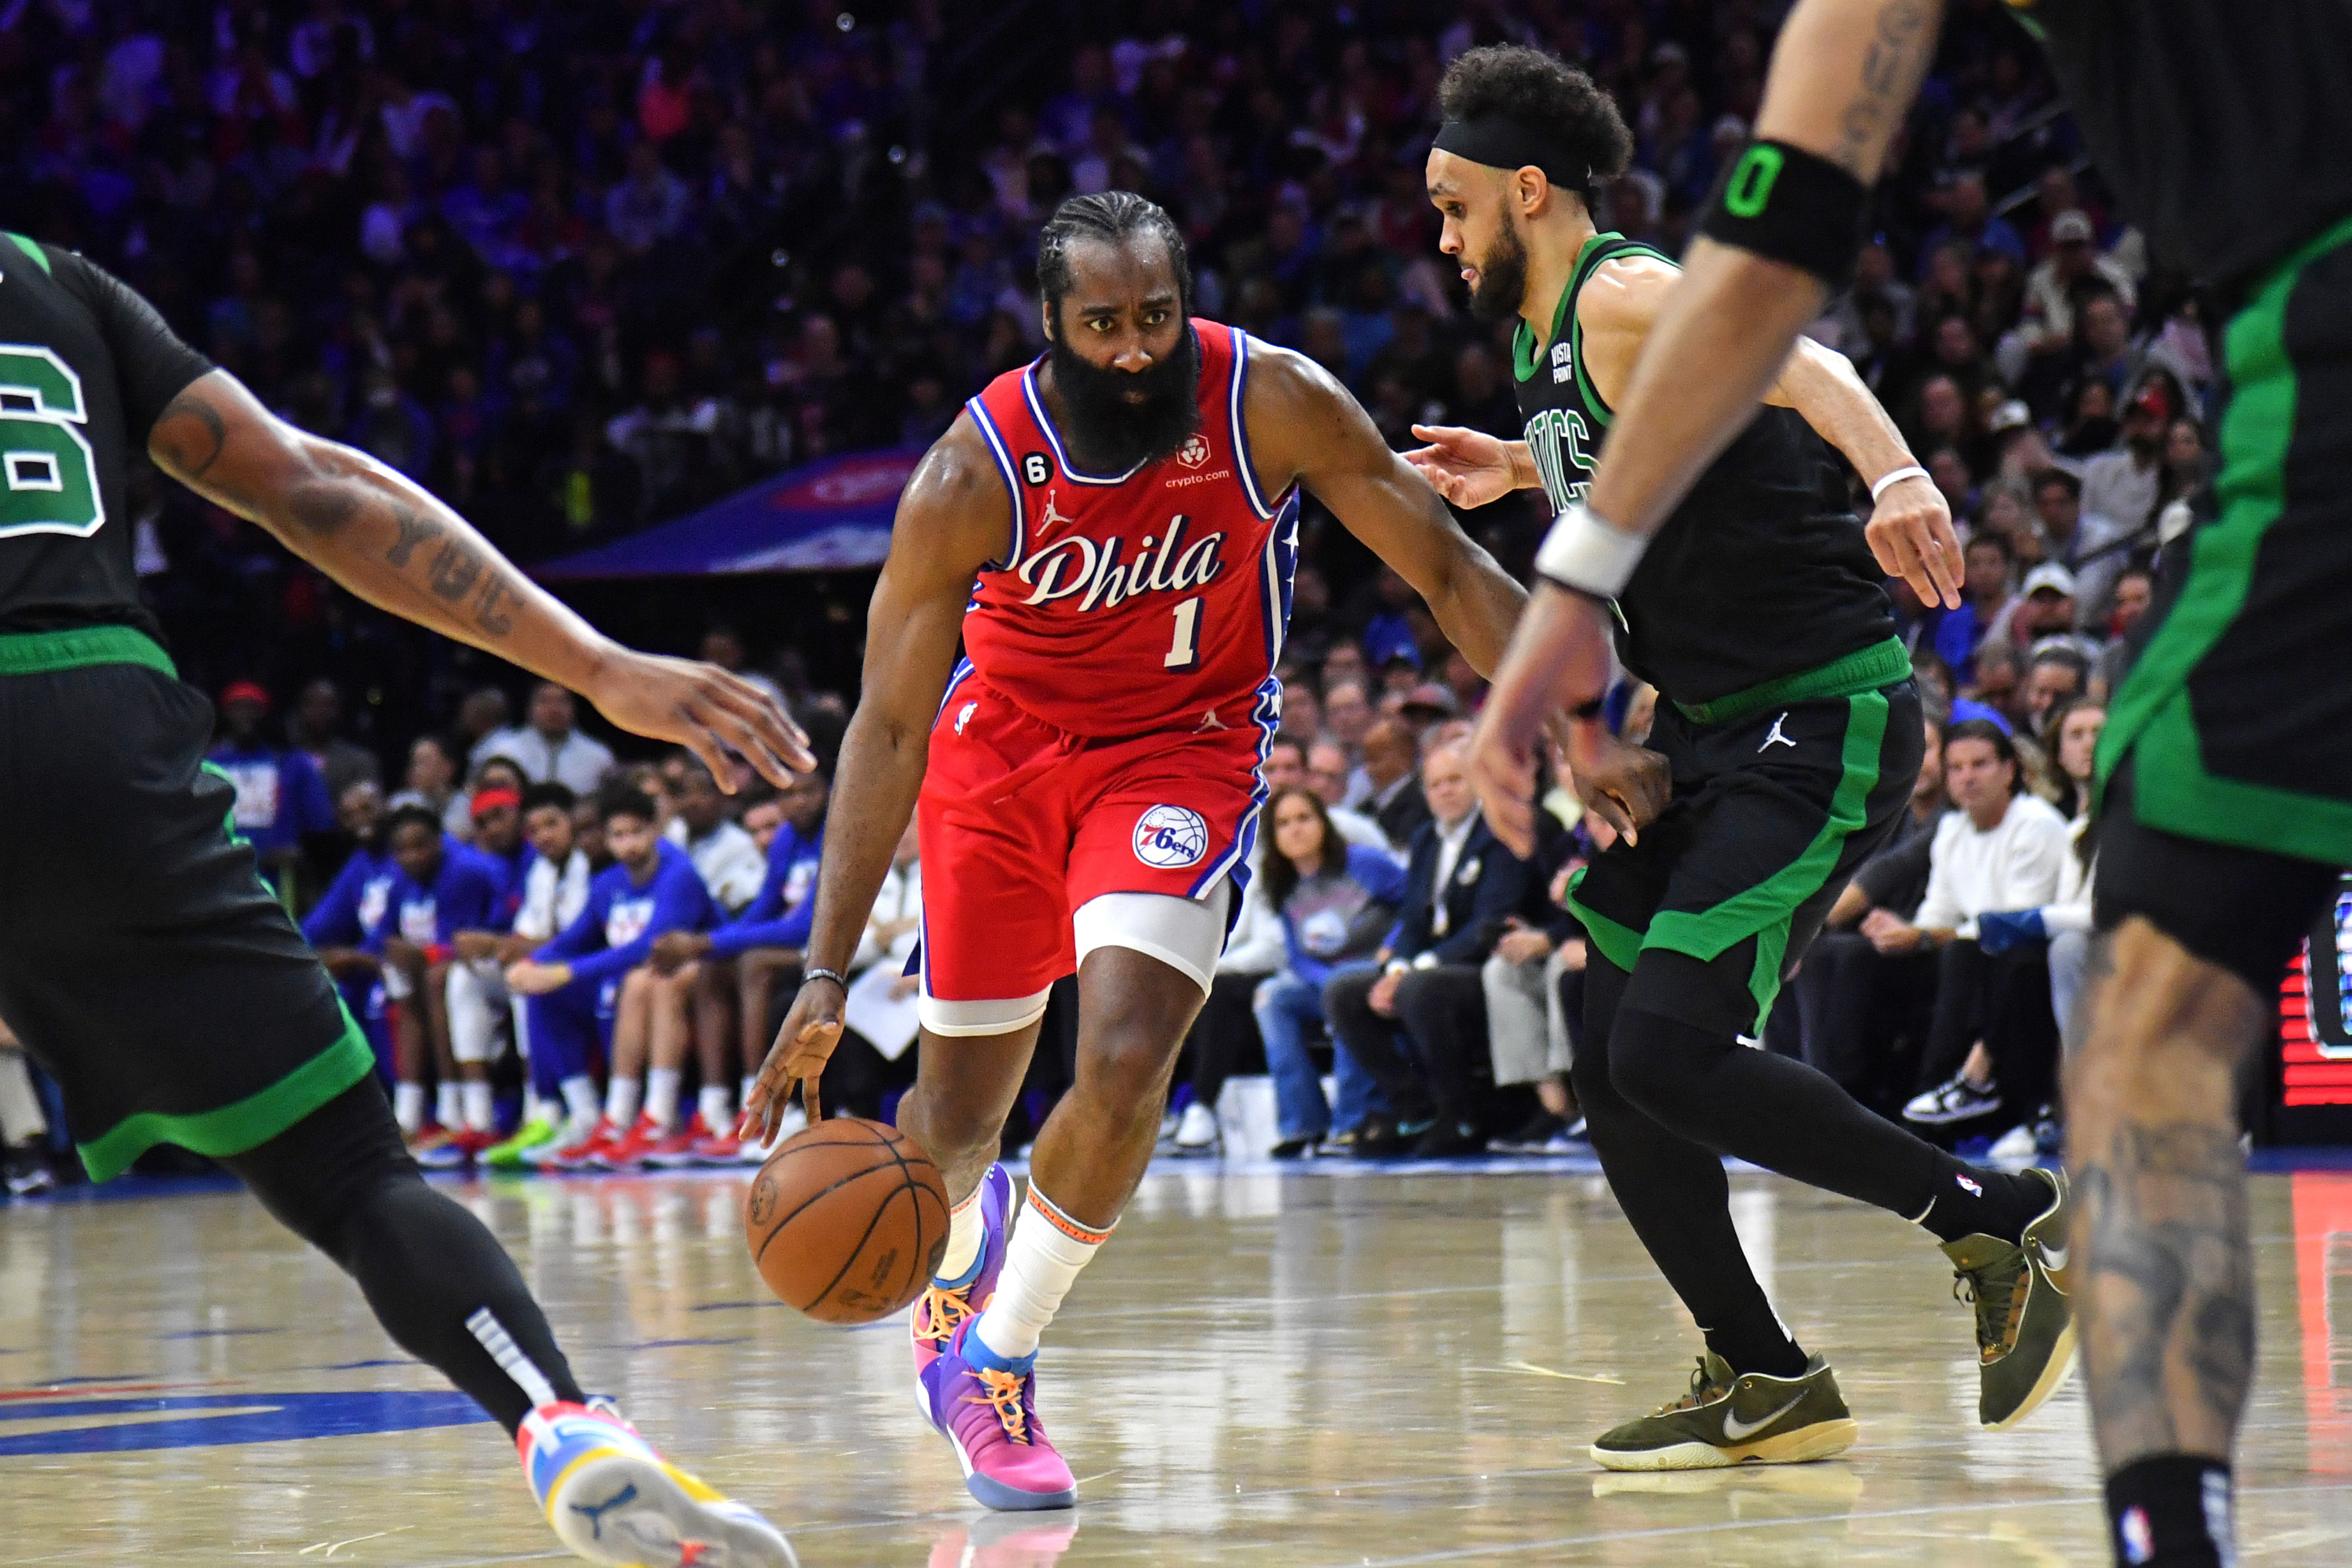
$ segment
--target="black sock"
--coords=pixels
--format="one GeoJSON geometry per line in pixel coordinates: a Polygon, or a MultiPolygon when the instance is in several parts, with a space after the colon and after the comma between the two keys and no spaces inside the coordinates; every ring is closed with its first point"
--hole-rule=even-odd
{"type": "Polygon", "coordinates": [[[1740,1375],[1754,1373],[1782,1378],[1801,1377],[1810,1360],[1775,1319],[1769,1315],[1759,1322],[1744,1322],[1704,1332],[1708,1348],[1740,1375]]]}
{"type": "Polygon", "coordinates": [[[2051,1185],[2036,1176],[1976,1167],[1938,1150],[1931,1186],[1932,1202],[1917,1222],[1947,1244],[1979,1232],[2014,1243],[2021,1240],[2024,1228],[2050,1206],[2053,1196],[2051,1185]]]}
{"type": "Polygon", "coordinates": [[[370,1078],[265,1145],[224,1161],[281,1222],[326,1253],[355,1279],[388,1334],[406,1351],[437,1368],[513,1433],[536,1404],[549,1398],[577,1403],[584,1398],[538,1305],[506,1252],[474,1215],[427,1186],[406,1153],[383,1093],[370,1078]]]}
{"type": "Polygon", "coordinates": [[[2130,1568],[2219,1568],[2233,1560],[2232,1476],[2225,1461],[2200,1456],[2162,1453],[2131,1462],[2105,1480],[2105,1498],[2116,1562],[2130,1568]]]}

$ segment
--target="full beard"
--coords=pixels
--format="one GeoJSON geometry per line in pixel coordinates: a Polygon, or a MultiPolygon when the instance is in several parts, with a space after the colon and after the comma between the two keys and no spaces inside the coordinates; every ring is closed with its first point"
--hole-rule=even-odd
{"type": "Polygon", "coordinates": [[[1197,335],[1187,326],[1176,354],[1139,373],[1098,367],[1076,351],[1056,332],[1048,342],[1048,356],[1069,440],[1089,466],[1101,473],[1118,474],[1174,455],[1200,428],[1198,396],[1202,358],[1197,335]]]}
{"type": "Polygon", "coordinates": [[[1515,228],[1506,223],[1486,259],[1475,266],[1477,279],[1470,288],[1468,306],[1473,318],[1489,323],[1507,319],[1520,312],[1527,287],[1528,253],[1515,228]]]}

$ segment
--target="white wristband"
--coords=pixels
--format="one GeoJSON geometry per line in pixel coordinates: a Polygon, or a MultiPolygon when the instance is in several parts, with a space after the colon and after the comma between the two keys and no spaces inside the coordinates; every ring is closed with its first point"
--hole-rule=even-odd
{"type": "Polygon", "coordinates": [[[1604,521],[1580,503],[1559,514],[1535,558],[1535,569],[1540,575],[1568,588],[1602,599],[1614,599],[1622,592],[1637,568],[1649,541],[1646,537],[1626,532],[1604,521]]]}
{"type": "Polygon", "coordinates": [[[1916,465],[1897,468],[1883,476],[1872,485],[1870,493],[1874,505],[1879,500],[1886,490],[1897,484],[1913,477],[1932,478],[1925,467],[1916,465]]]}

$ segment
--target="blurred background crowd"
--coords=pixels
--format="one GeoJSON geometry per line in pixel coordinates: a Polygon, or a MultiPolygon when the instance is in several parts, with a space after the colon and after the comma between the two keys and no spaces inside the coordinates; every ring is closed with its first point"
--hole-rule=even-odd
{"type": "MultiPolygon", "coordinates": [[[[1678,254],[1723,160],[1747,135],[1780,11],[1768,0],[1368,0],[1347,5],[1043,0],[776,3],[721,0],[5,0],[0,18],[0,225],[81,249],[151,297],[179,330],[293,422],[351,442],[433,487],[526,563],[631,534],[819,456],[933,440],[987,379],[1039,351],[1033,236],[1065,195],[1122,186],[1167,204],[1191,241],[1199,310],[1309,354],[1344,379],[1398,446],[1416,421],[1517,434],[1506,332],[1472,322],[1421,185],[1442,67],[1475,43],[1518,39],[1576,59],[1614,93],[1637,139],[1633,170],[1601,196],[1601,223],[1678,254]]],[[[2196,292],[2112,212],[2037,51],[1998,0],[1952,0],[1937,65],[1895,152],[1855,287],[1813,329],[1857,364],[1948,497],[1968,542],[1968,603],[1948,612],[1897,601],[1940,727],[1913,854],[1834,925],[1769,1038],[1817,1059],[1891,1114],[1922,1111],[1963,1134],[2045,1121],[2063,926],[1982,940],[1979,919],[2083,901],[2077,727],[2091,727],[2205,475],[2210,365],[2196,292]],[[1927,954],[1922,921],[1963,937],[1927,954]]],[[[1253,946],[1241,939],[1196,1037],[1185,1146],[1213,1145],[1224,1082],[1271,1055],[1286,1146],[1366,1132],[1383,1152],[1551,1141],[1575,1125],[1560,1080],[1579,944],[1552,899],[1560,867],[1591,846],[1565,799],[1558,849],[1429,930],[1436,857],[1458,861],[1453,830],[1414,835],[1449,795],[1447,747],[1482,694],[1415,597],[1309,501],[1286,672],[1294,824],[1366,853],[1303,852],[1253,946]],[[1304,1094],[1329,1037],[1345,1038],[1328,1097],[1304,1094]]],[[[142,472],[132,505],[142,577],[184,674],[221,701],[223,764],[240,779],[240,816],[299,912],[324,896],[354,847],[353,784],[428,804],[465,840],[484,762],[509,756],[515,789],[561,782],[593,806],[616,766],[667,823],[686,784],[512,671],[373,613],[226,515],[142,472]]],[[[581,586],[591,618],[641,644],[709,657],[774,685],[822,735],[854,704],[867,574],[581,586]]],[[[1464,518],[1508,567],[1523,571],[1546,519],[1527,493],[1464,518]]],[[[713,808],[730,823],[751,813],[756,791],[713,808]]]]}

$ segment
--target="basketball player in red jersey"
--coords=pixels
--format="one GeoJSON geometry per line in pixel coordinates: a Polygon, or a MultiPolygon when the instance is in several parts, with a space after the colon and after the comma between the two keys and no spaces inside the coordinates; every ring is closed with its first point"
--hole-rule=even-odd
{"type": "Polygon", "coordinates": [[[972,1495],[993,1509],[1067,1507],[1076,1484],[1035,1418],[1034,1365],[1041,1332],[1118,1218],[1151,1156],[1180,1043],[1206,994],[1248,863],[1265,790],[1257,767],[1279,721],[1278,661],[1288,612],[1301,486],[1420,591],[1450,639],[1483,674],[1499,659],[1524,597],[1339,383],[1309,360],[1188,314],[1191,278],[1181,236],[1164,211],[1134,193],[1111,192],[1065,202],[1039,238],[1047,354],[974,398],[911,477],[870,611],[863,695],[840,755],[804,980],[746,1112],[768,1135],[797,1081],[814,1090],[842,1026],[845,970],[910,811],[919,810],[924,873],[919,1076],[898,1119],[945,1171],[953,1216],[947,1251],[913,1321],[921,1407],[959,1452],[972,1495]],[[1013,1227],[1010,1177],[994,1163],[1055,979],[1076,970],[1081,1002],[1076,1082],[1035,1141],[1026,1210],[1013,1227]]]}

